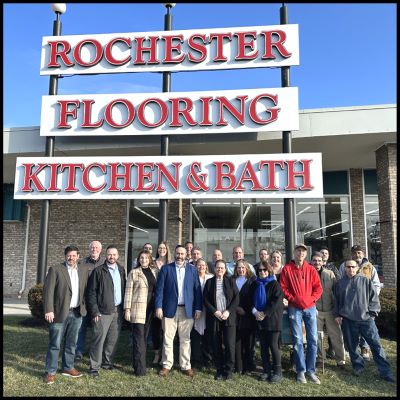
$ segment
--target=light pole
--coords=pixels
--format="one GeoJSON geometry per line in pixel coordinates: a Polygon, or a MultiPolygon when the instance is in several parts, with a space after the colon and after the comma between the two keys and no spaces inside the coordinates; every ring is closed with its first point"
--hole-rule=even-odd
{"type": "MultiPolygon", "coordinates": [[[[168,199],[161,199],[159,207],[159,224],[158,239],[158,243],[160,243],[167,240],[167,230],[168,208],[168,199]]],[[[167,8],[167,12],[164,17],[164,31],[172,31],[172,16],[170,11],[177,3],[163,3],[163,6],[167,8]]],[[[171,92],[171,72],[163,72],[162,92],[171,92]]],[[[169,155],[169,135],[161,135],[161,156],[165,156],[169,155]]]]}
{"type": "MultiPolygon", "coordinates": [[[[38,257],[37,276],[37,283],[44,283],[46,272],[48,245],[48,234],[50,211],[50,199],[45,199],[42,204],[40,224],[38,257]]],[[[56,15],[56,19],[53,23],[53,36],[61,36],[61,26],[60,15],[66,12],[66,3],[52,3],[52,9],[56,15]]],[[[54,157],[54,148],[55,136],[46,136],[46,142],[45,157],[54,157]]],[[[58,75],[51,75],[49,85],[49,95],[56,95],[58,87],[58,75]]]]}
{"type": "MultiPolygon", "coordinates": [[[[284,200],[285,242],[285,250],[286,262],[290,262],[295,243],[296,235],[296,220],[295,203],[294,198],[285,198],[284,200]]],[[[282,131],[283,153],[292,153],[292,135],[291,131],[282,131]]],[[[290,66],[286,66],[281,68],[281,87],[290,87],[290,66]]],[[[288,15],[287,8],[283,2],[280,11],[280,24],[288,24],[288,15]]]]}

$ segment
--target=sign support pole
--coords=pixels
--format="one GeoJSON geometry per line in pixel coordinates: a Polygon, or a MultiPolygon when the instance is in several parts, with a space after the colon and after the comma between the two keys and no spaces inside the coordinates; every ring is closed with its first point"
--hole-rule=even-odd
{"type": "MultiPolygon", "coordinates": [[[[291,260],[296,238],[296,215],[294,198],[284,198],[284,211],[285,251],[286,263],[291,260]]],[[[292,131],[283,131],[282,134],[283,153],[292,153],[292,131]]],[[[290,66],[281,67],[281,87],[290,87],[290,66]]],[[[288,24],[288,15],[287,8],[283,2],[280,11],[280,24],[288,24]]]]}
{"type": "MultiPolygon", "coordinates": [[[[48,253],[48,234],[50,214],[50,210],[51,200],[45,199],[42,204],[40,223],[38,257],[37,274],[36,284],[44,283],[46,274],[47,259],[48,253]]],[[[54,150],[55,136],[48,136],[46,139],[45,157],[54,157],[54,150]]],[[[60,16],[63,11],[55,10],[56,16],[56,20],[53,21],[53,36],[61,36],[61,25],[60,16]]],[[[49,83],[49,95],[57,95],[58,89],[58,81],[59,75],[51,75],[49,83]]]]}

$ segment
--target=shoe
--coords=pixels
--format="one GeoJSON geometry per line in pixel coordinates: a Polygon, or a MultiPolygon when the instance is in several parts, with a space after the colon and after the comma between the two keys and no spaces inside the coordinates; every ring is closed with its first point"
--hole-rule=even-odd
{"type": "Polygon", "coordinates": [[[260,375],[259,378],[260,381],[269,381],[270,377],[270,374],[266,373],[264,373],[260,375]]]}
{"type": "Polygon", "coordinates": [[[345,361],[338,361],[337,363],[337,367],[341,369],[345,369],[345,361]]]}
{"type": "Polygon", "coordinates": [[[96,370],[91,370],[89,373],[90,377],[94,379],[99,379],[99,372],[96,370]]]}
{"type": "Polygon", "coordinates": [[[76,353],[75,356],[75,361],[79,361],[83,359],[83,357],[82,353],[76,353]]]}
{"type": "Polygon", "coordinates": [[[345,358],[346,360],[350,360],[350,356],[348,351],[345,351],[345,358]]]}
{"type": "Polygon", "coordinates": [[[193,378],[194,377],[194,373],[193,369],[189,369],[185,370],[181,370],[181,372],[185,375],[193,378]]]}
{"type": "Polygon", "coordinates": [[[395,378],[394,380],[393,376],[389,375],[388,376],[380,377],[384,380],[391,383],[395,383],[395,378]]]}
{"type": "Polygon", "coordinates": [[[121,369],[121,367],[114,364],[104,364],[100,366],[102,367],[100,368],[107,370],[121,369]]]}
{"type": "Polygon", "coordinates": [[[326,357],[330,359],[334,359],[335,357],[335,352],[332,350],[327,349],[329,350],[326,353],[326,357]]]}
{"type": "Polygon", "coordinates": [[[282,375],[276,374],[274,374],[270,377],[269,382],[272,384],[279,383],[281,382],[283,378],[282,375]]]}
{"type": "Polygon", "coordinates": [[[314,372],[310,373],[307,373],[308,378],[314,383],[320,385],[318,384],[322,384],[321,383],[319,379],[314,372]]]}
{"type": "Polygon", "coordinates": [[[233,377],[232,373],[226,373],[228,374],[224,374],[223,377],[224,380],[228,380],[233,378],[233,377]]]}
{"type": "Polygon", "coordinates": [[[219,373],[217,373],[214,378],[216,380],[223,380],[224,378],[223,374],[219,373]]]}
{"type": "Polygon", "coordinates": [[[370,353],[368,348],[361,348],[361,356],[362,356],[364,360],[369,361],[370,359],[370,353]]]}
{"type": "Polygon", "coordinates": [[[55,380],[55,375],[47,373],[46,373],[43,379],[43,382],[47,384],[53,384],[55,380]]]}
{"type": "Polygon", "coordinates": [[[70,370],[64,370],[62,373],[62,375],[67,376],[74,378],[78,378],[82,376],[82,373],[80,373],[74,368],[70,370]]]}
{"type": "Polygon", "coordinates": [[[354,375],[358,377],[363,373],[364,369],[365,368],[353,368],[353,371],[352,371],[354,375]]]}
{"type": "Polygon", "coordinates": [[[159,372],[158,375],[162,377],[166,377],[168,375],[169,371],[170,370],[166,368],[162,368],[159,372]]]}
{"type": "Polygon", "coordinates": [[[306,380],[304,372],[299,372],[298,374],[297,372],[296,382],[299,383],[306,384],[307,382],[307,380],[306,380]]]}

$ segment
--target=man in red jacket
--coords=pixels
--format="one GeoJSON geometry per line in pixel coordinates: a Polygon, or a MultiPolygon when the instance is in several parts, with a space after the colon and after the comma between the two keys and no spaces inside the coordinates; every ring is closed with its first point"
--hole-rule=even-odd
{"type": "Polygon", "coordinates": [[[317,330],[317,317],[316,302],[320,297],[323,291],[317,271],[305,259],[307,255],[307,247],[302,243],[296,245],[294,251],[294,260],[290,261],[282,270],[281,274],[280,283],[284,296],[288,301],[288,313],[293,337],[294,355],[298,383],[307,383],[305,372],[312,383],[321,384],[315,373],[318,337],[317,330]],[[304,357],[302,326],[303,321],[306,332],[307,344],[306,357],[304,357]]]}

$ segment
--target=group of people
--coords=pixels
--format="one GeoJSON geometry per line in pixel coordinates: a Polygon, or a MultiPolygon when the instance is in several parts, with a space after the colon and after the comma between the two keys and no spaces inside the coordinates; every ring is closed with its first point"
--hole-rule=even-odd
{"type": "Polygon", "coordinates": [[[307,383],[307,377],[312,383],[321,384],[316,372],[317,359],[326,357],[324,346],[318,339],[318,332],[326,329],[329,339],[329,352],[334,356],[339,367],[345,368],[345,347],[350,357],[353,373],[358,376],[363,372],[365,361],[369,355],[368,344],[381,378],[394,383],[392,372],[382,347],[374,319],[380,310],[378,294],[380,287],[375,268],[365,258],[361,246],[352,246],[352,259],[346,260],[338,270],[333,263],[328,263],[329,251],[326,247],[312,255],[311,264],[306,261],[307,247],[300,243],[295,246],[292,260],[284,266],[281,252],[275,249],[270,255],[265,247],[259,251],[259,262],[253,266],[245,260],[241,246],[234,246],[232,254],[233,262],[224,262],[221,250],[216,249],[210,262],[203,260],[201,249],[190,242],[176,246],[173,255],[167,242],[160,242],[154,258],[150,242],[144,245],[127,277],[123,266],[118,263],[118,250],[115,245],[108,245],[105,258],[101,258],[102,244],[94,240],[89,246],[89,255],[79,262],[79,250],[75,245],[64,248],[65,261],[49,269],[44,286],[44,302],[45,318],[49,325],[49,344],[46,359],[44,382],[50,384],[54,382],[58,366],[58,359],[63,339],[62,374],[75,379],[83,375],[73,365],[84,354],[87,328],[94,327],[89,352],[90,376],[98,380],[100,369],[115,369],[113,361],[117,343],[124,319],[130,323],[132,344],[132,365],[135,376],[145,376],[148,336],[151,331],[154,355],[153,363],[162,365],[157,375],[166,378],[174,364],[174,339],[179,338],[179,364],[182,374],[194,377],[194,368],[216,366],[215,380],[231,379],[234,372],[245,374],[255,371],[255,348],[257,337],[260,345],[263,372],[258,379],[272,383],[279,383],[282,379],[281,352],[280,346],[283,316],[286,308],[291,331],[297,383],[307,383]],[[305,326],[306,344],[302,342],[305,326]]]}

